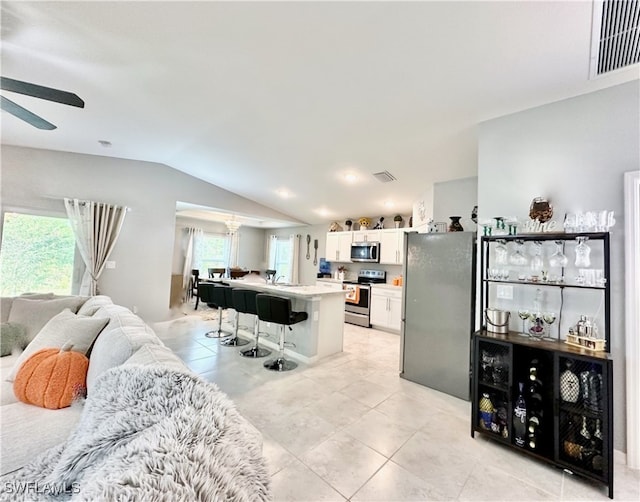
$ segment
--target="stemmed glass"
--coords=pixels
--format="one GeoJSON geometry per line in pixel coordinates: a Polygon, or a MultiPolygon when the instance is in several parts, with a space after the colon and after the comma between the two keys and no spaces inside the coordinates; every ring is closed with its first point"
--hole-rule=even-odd
{"type": "Polygon", "coordinates": [[[518,315],[522,321],[522,333],[526,335],[525,326],[525,321],[528,320],[531,314],[530,314],[529,310],[525,309],[522,309],[518,311],[518,315]]]}
{"type": "Polygon", "coordinates": [[[568,262],[568,258],[564,255],[563,250],[563,241],[556,241],[556,250],[554,254],[549,257],[549,265],[552,267],[556,267],[563,268],[567,266],[568,262]]]}
{"type": "Polygon", "coordinates": [[[535,243],[534,241],[533,257],[530,264],[531,269],[533,272],[540,273],[544,266],[542,255],[542,246],[541,242],[536,241],[535,243]]]}
{"type": "Polygon", "coordinates": [[[543,319],[545,323],[549,325],[550,328],[555,321],[557,317],[555,312],[546,312],[544,313],[543,314],[543,319]]]}
{"type": "Polygon", "coordinates": [[[575,266],[581,268],[585,268],[590,267],[590,255],[591,249],[586,243],[587,237],[577,237],[576,239],[578,243],[575,249],[576,256],[575,261],[575,266]]]}
{"type": "Polygon", "coordinates": [[[495,248],[495,263],[501,265],[506,265],[507,263],[508,252],[505,241],[500,240],[495,248]]]}
{"type": "Polygon", "coordinates": [[[515,243],[515,248],[514,252],[510,255],[509,260],[510,264],[518,266],[525,266],[530,262],[523,252],[523,241],[517,240],[515,243]]]}

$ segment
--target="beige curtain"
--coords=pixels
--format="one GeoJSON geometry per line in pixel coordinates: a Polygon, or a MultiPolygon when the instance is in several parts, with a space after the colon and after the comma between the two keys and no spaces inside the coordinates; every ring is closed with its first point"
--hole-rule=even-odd
{"type": "Polygon", "coordinates": [[[80,295],[91,296],[98,294],[97,281],[105,267],[106,262],[114,247],[121,230],[127,210],[127,207],[105,204],[92,201],[65,198],[64,203],[75,237],[77,247],[85,266],[85,270],[79,292],[80,295]]]}
{"type": "Polygon", "coordinates": [[[184,229],[186,233],[186,240],[185,259],[183,269],[183,295],[186,299],[188,296],[188,290],[191,278],[191,272],[194,267],[194,252],[195,242],[198,237],[202,235],[203,231],[198,228],[189,227],[184,229]]]}

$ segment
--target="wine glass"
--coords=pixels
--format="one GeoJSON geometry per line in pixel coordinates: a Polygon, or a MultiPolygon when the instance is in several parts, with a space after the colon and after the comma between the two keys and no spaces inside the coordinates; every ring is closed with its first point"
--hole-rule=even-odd
{"type": "Polygon", "coordinates": [[[528,258],[525,255],[523,251],[523,241],[517,240],[519,241],[515,241],[515,248],[514,252],[510,255],[509,260],[510,264],[518,266],[526,266],[529,262],[528,258]]]}
{"type": "Polygon", "coordinates": [[[544,313],[543,314],[543,319],[545,323],[549,325],[549,329],[556,320],[557,316],[555,312],[546,312],[544,313]]]}
{"type": "Polygon", "coordinates": [[[526,335],[525,328],[525,321],[528,320],[531,314],[530,313],[527,309],[520,309],[522,310],[518,310],[518,315],[522,321],[522,333],[526,335]]]}
{"type": "Polygon", "coordinates": [[[590,255],[591,249],[586,243],[587,237],[577,237],[576,239],[578,243],[575,249],[576,256],[575,261],[575,266],[579,268],[586,268],[590,267],[590,255]]]}
{"type": "Polygon", "coordinates": [[[544,264],[542,254],[542,245],[540,241],[534,242],[533,254],[533,258],[531,259],[530,266],[531,270],[535,273],[539,273],[543,270],[544,264]]]}
{"type": "Polygon", "coordinates": [[[505,241],[500,240],[494,250],[495,254],[495,263],[501,265],[507,265],[508,252],[505,241]]]}
{"type": "Polygon", "coordinates": [[[568,258],[564,255],[563,250],[563,241],[556,241],[556,250],[554,254],[549,257],[549,265],[552,267],[556,267],[563,268],[567,266],[568,262],[568,258]]]}

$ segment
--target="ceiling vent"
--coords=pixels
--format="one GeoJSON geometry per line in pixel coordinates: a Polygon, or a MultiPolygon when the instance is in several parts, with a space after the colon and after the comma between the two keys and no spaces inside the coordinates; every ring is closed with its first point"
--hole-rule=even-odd
{"type": "Polygon", "coordinates": [[[373,175],[377,180],[381,182],[386,183],[396,180],[396,179],[392,174],[385,170],[385,171],[380,172],[376,173],[373,173],[373,175]]]}
{"type": "Polygon", "coordinates": [[[591,55],[591,78],[640,62],[640,0],[594,0],[591,55]]]}

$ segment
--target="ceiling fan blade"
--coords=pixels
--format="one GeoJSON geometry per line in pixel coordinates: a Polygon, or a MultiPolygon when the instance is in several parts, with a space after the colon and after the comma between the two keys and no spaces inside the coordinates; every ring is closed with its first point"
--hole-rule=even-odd
{"type": "Polygon", "coordinates": [[[0,108],[5,111],[26,122],[39,129],[48,130],[56,129],[56,126],[38,116],[33,113],[10,100],[0,95],[0,108]]]}
{"type": "Polygon", "coordinates": [[[59,103],[77,107],[84,108],[85,102],[75,94],[68,92],[34,84],[0,76],[0,88],[4,90],[59,103]]]}

